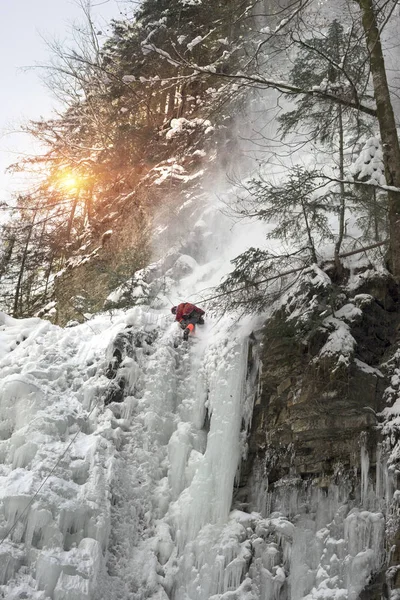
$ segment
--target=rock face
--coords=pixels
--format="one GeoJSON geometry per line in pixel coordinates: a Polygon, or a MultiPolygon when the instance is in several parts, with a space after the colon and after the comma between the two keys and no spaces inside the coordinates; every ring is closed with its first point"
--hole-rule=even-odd
{"type": "Polygon", "coordinates": [[[107,389],[104,399],[105,406],[113,402],[122,402],[124,398],[124,393],[127,386],[133,388],[137,394],[139,392],[136,380],[132,382],[131,364],[133,359],[139,361],[141,356],[148,356],[151,345],[156,337],[156,332],[147,333],[141,331],[135,332],[132,327],[127,327],[124,331],[119,332],[108,350],[109,360],[108,366],[105,375],[110,380],[110,384],[107,389]]]}
{"type": "MultiPolygon", "coordinates": [[[[388,448],[381,431],[379,414],[385,406],[384,395],[390,376],[386,363],[397,351],[399,318],[397,289],[389,277],[375,279],[351,291],[335,286],[327,279],[316,284],[310,276],[297,287],[284,305],[267,323],[259,335],[255,350],[261,363],[260,390],[255,402],[247,459],[242,466],[240,497],[248,511],[256,510],[264,516],[276,510],[295,520],[306,513],[315,530],[324,525],[331,531],[335,510],[351,521],[351,510],[365,509],[382,511],[386,517],[386,547],[395,546],[391,565],[395,565],[398,552],[398,534],[395,526],[390,533],[391,498],[382,491],[382,469],[388,464],[381,447],[388,448]],[[329,507],[322,523],[319,512],[323,502],[329,507]]],[[[386,576],[377,563],[375,578],[363,593],[363,598],[380,598],[385,588],[392,590],[399,586],[397,568],[393,566],[386,576]]]]}

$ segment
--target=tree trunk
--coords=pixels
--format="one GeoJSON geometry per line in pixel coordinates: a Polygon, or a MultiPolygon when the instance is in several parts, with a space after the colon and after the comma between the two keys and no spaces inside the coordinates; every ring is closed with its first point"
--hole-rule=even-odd
{"type": "Polygon", "coordinates": [[[187,86],[186,83],[183,83],[179,90],[179,101],[177,109],[177,117],[179,118],[183,116],[185,111],[186,97],[187,94],[186,89],[187,86]]]}
{"type": "Polygon", "coordinates": [[[378,212],[378,207],[376,190],[374,187],[372,191],[373,197],[373,211],[374,229],[374,233],[375,241],[380,241],[379,229],[378,212]]]}
{"type": "Polygon", "coordinates": [[[345,176],[344,171],[344,134],[343,129],[342,106],[338,105],[338,112],[339,136],[339,162],[340,184],[339,182],[340,194],[339,219],[339,225],[338,238],[335,245],[335,255],[334,257],[336,269],[340,275],[341,268],[341,264],[339,256],[344,235],[345,217],[345,187],[344,180],[345,176]]]}
{"type": "Polygon", "coordinates": [[[302,199],[301,203],[303,216],[304,218],[310,250],[313,263],[318,263],[317,259],[314,243],[311,232],[310,226],[308,220],[306,209],[304,205],[304,201],[302,199]]]}
{"type": "MultiPolygon", "coordinates": [[[[374,0],[358,0],[362,13],[362,21],[367,45],[370,55],[370,65],[373,82],[382,147],[386,181],[388,186],[392,186],[400,189],[400,147],[387,79],[379,29],[374,8],[374,0]]],[[[389,229],[390,240],[389,253],[389,266],[396,281],[400,283],[400,192],[389,190],[388,195],[389,229]]]]}
{"type": "Polygon", "coordinates": [[[46,301],[47,297],[48,290],[50,277],[52,270],[54,259],[54,253],[52,253],[51,256],[48,266],[45,278],[45,289],[43,295],[43,301],[46,301]]]}
{"type": "Polygon", "coordinates": [[[70,238],[74,217],[78,202],[78,193],[76,193],[75,197],[72,204],[71,211],[69,217],[66,233],[66,244],[68,244],[70,240],[70,238]]]}
{"type": "Polygon", "coordinates": [[[6,245],[4,253],[0,261],[0,280],[6,271],[10,262],[14,247],[16,239],[15,234],[12,234],[6,242],[6,245]]]}
{"type": "Polygon", "coordinates": [[[168,95],[167,112],[166,118],[168,120],[174,117],[175,103],[175,98],[176,90],[174,86],[173,89],[170,90],[168,95]]]}
{"type": "Polygon", "coordinates": [[[92,183],[88,188],[86,191],[85,202],[85,223],[89,224],[90,225],[93,221],[93,192],[94,184],[92,183]]]}
{"type": "Polygon", "coordinates": [[[13,317],[18,317],[18,307],[20,304],[20,312],[22,315],[22,302],[21,293],[22,281],[25,269],[26,260],[27,260],[29,244],[31,239],[36,214],[35,213],[32,222],[28,227],[28,234],[25,242],[24,249],[19,272],[15,293],[14,298],[13,313],[13,317]]]}

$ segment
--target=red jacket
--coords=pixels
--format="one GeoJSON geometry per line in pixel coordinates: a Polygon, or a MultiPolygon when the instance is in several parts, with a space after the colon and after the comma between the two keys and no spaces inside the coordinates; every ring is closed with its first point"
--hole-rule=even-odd
{"type": "Polygon", "coordinates": [[[180,322],[183,318],[187,317],[194,311],[201,315],[205,314],[205,311],[191,303],[182,303],[177,306],[177,309],[176,316],[175,320],[180,322]]]}

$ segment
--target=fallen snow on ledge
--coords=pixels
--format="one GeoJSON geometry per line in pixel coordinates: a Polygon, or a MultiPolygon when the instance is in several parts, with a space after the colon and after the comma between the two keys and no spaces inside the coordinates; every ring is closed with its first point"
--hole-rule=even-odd
{"type": "Polygon", "coordinates": [[[346,323],[335,317],[327,317],[323,322],[322,326],[330,331],[328,339],[320,351],[318,357],[314,360],[318,361],[320,358],[327,357],[337,357],[337,364],[349,365],[353,357],[356,344],[354,337],[350,334],[350,328],[346,323]]]}

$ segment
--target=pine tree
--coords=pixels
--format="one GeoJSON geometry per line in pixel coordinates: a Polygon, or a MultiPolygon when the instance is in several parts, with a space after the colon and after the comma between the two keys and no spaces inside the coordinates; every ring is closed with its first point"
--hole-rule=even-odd
{"type": "Polygon", "coordinates": [[[236,205],[236,214],[244,218],[260,219],[273,226],[271,230],[267,235],[267,239],[277,239],[283,244],[287,243],[301,253],[305,261],[318,262],[316,246],[322,240],[332,240],[333,236],[329,226],[328,216],[332,205],[327,204],[327,196],[325,192],[321,200],[321,194],[318,190],[323,180],[322,174],[318,171],[309,171],[303,167],[294,167],[289,173],[288,177],[278,184],[266,180],[261,177],[252,179],[246,186],[246,199],[240,198],[236,205]]]}
{"type": "MultiPolygon", "coordinates": [[[[345,156],[351,156],[359,139],[371,130],[371,119],[331,100],[315,95],[296,98],[296,108],[280,116],[281,130],[283,136],[296,132],[299,126],[304,126],[303,132],[309,139],[318,141],[333,155],[338,171],[338,205],[337,209],[339,218],[338,231],[335,246],[335,260],[338,270],[340,266],[339,255],[344,235],[346,202],[352,195],[345,183],[345,156]]],[[[367,66],[368,60],[366,48],[362,45],[354,27],[346,35],[343,26],[335,19],[329,25],[325,34],[318,37],[313,37],[300,42],[300,49],[290,73],[290,81],[296,86],[304,86],[310,89],[323,89],[348,94],[362,101],[368,78],[367,66]]]]}

